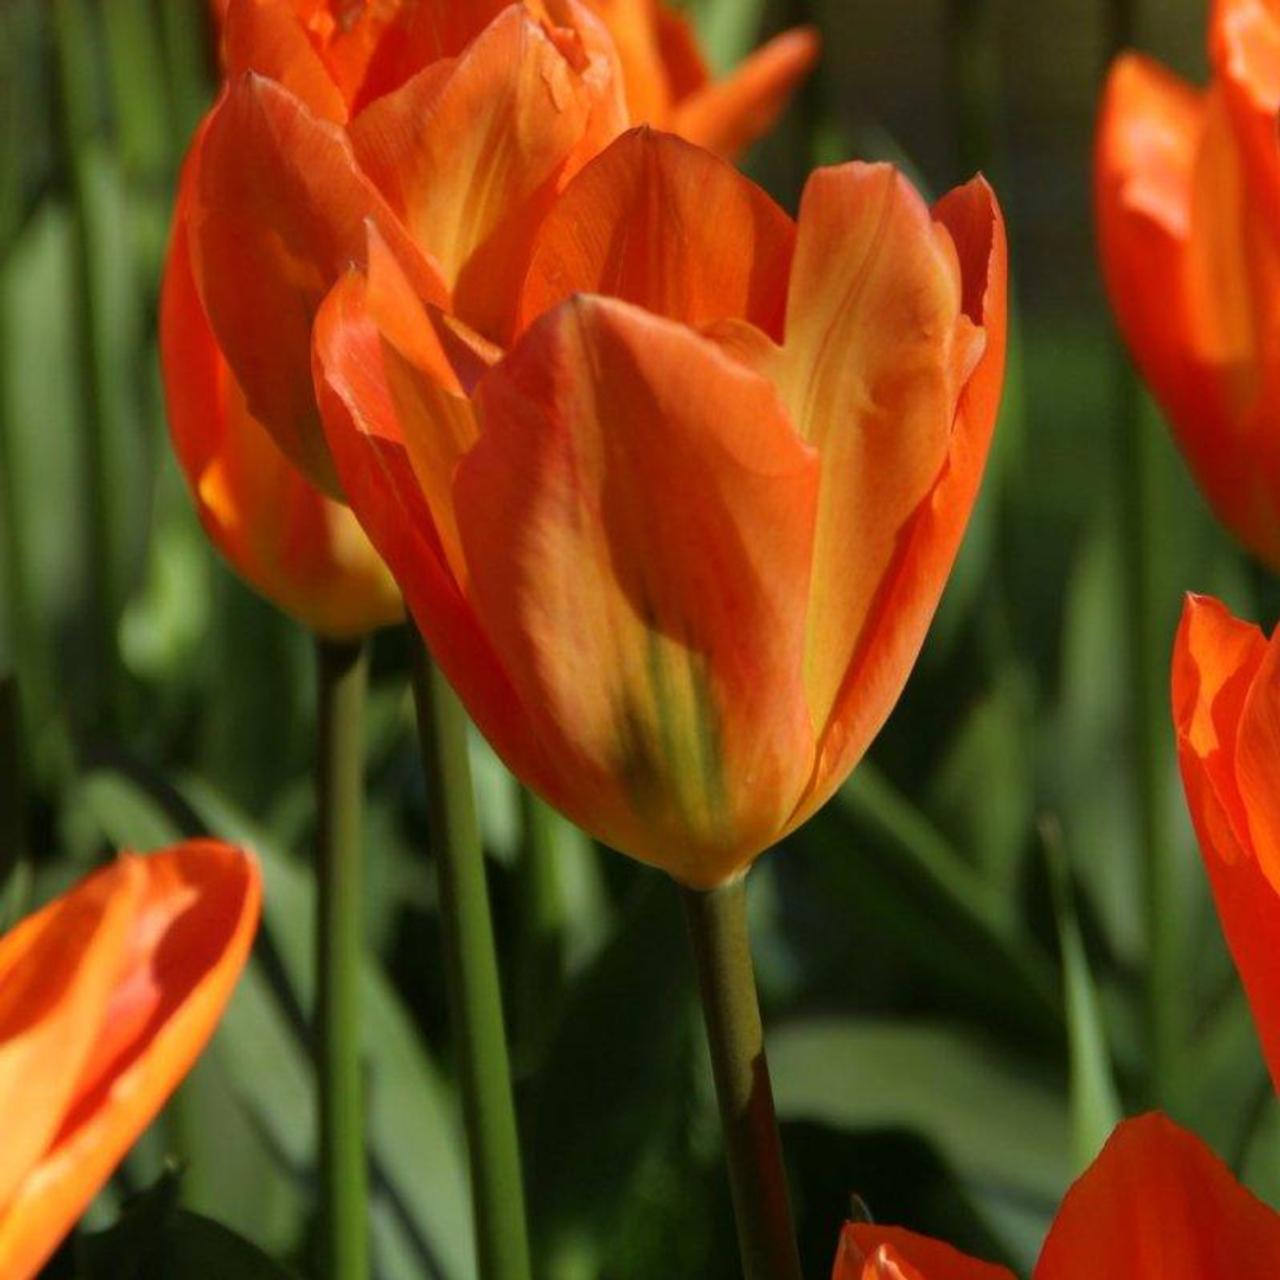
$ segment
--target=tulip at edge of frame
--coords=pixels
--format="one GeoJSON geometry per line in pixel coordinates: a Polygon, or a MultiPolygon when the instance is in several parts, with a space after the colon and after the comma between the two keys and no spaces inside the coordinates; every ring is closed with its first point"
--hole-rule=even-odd
{"type": "MultiPolygon", "coordinates": [[[[1091,1167],[1071,1186],[1061,1204],[1032,1275],[1032,1280],[1201,1280],[1235,1277],[1261,1280],[1280,1274],[1280,1216],[1238,1183],[1230,1171],[1199,1138],[1153,1112],[1120,1124],[1091,1167]]],[[[946,1244],[898,1228],[852,1223],[845,1226],[831,1280],[1015,1280],[1006,1268],[967,1257],[946,1244]]]]}
{"type": "Polygon", "coordinates": [[[1174,646],[1172,666],[1172,707],[1179,763],[1188,805],[1226,939],[1249,1000],[1255,1024],[1273,1080],[1280,1089],[1280,972],[1274,960],[1280,948],[1280,797],[1275,784],[1280,772],[1280,628],[1268,640],[1257,626],[1235,618],[1220,602],[1208,597],[1188,595],[1174,646]]]}
{"type": "Polygon", "coordinates": [[[1100,104],[1094,162],[1095,216],[1103,277],[1118,327],[1144,379],[1164,412],[1189,469],[1223,524],[1272,570],[1280,570],[1280,437],[1273,428],[1280,403],[1280,162],[1275,120],[1280,98],[1280,11],[1257,0],[1216,0],[1209,23],[1211,83],[1201,91],[1141,53],[1122,54],[1111,69],[1100,104]]]}
{"type": "Polygon", "coordinates": [[[7,1280],[31,1280],[192,1066],[213,1032],[249,954],[259,919],[262,882],[255,858],[234,847],[211,840],[193,840],[146,856],[125,854],[17,925],[0,940],[0,1274],[7,1280]]]}

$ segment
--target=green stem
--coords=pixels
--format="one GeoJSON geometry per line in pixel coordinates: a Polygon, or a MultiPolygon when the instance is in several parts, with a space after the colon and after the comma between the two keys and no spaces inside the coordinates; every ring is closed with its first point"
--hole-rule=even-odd
{"type": "Polygon", "coordinates": [[[75,295],[77,309],[85,487],[85,549],[90,607],[88,689],[100,715],[111,717],[114,679],[115,545],[110,505],[105,411],[102,391],[107,382],[106,355],[101,338],[99,276],[94,230],[91,148],[95,111],[93,92],[97,79],[87,15],[82,0],[53,0],[58,67],[58,109],[62,153],[72,197],[75,252],[75,295]]]}
{"type": "Polygon", "coordinates": [[[362,870],[363,712],[367,680],[367,658],[364,644],[320,640],[317,644],[318,690],[317,745],[317,1030],[320,1088],[320,1149],[325,1267],[329,1280],[362,1280],[369,1275],[367,1184],[360,1049],[360,995],[362,960],[362,870]]]}
{"type": "Polygon", "coordinates": [[[745,876],[708,893],[682,889],[690,931],[723,1128],[725,1149],[745,1280],[801,1280],[797,1245],[788,1196],[748,937],[745,876]]]}
{"type": "Polygon", "coordinates": [[[548,1027],[547,1011],[558,998],[562,977],[561,933],[564,925],[564,901],[553,811],[526,787],[520,787],[522,838],[518,875],[519,918],[514,969],[513,1016],[513,1038],[520,1062],[534,1061],[548,1027]]]}
{"type": "Polygon", "coordinates": [[[518,1135],[493,927],[469,767],[466,714],[452,689],[419,643],[415,643],[414,688],[428,795],[431,846],[438,868],[443,942],[469,1152],[480,1280],[529,1280],[531,1273],[518,1135]]]}

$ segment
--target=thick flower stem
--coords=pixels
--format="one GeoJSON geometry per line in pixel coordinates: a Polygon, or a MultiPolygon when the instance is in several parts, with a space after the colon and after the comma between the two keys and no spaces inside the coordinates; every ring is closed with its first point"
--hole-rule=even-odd
{"type": "Polygon", "coordinates": [[[420,644],[415,644],[414,688],[426,777],[431,846],[438,870],[443,942],[469,1152],[480,1280],[529,1280],[531,1273],[518,1136],[492,920],[469,768],[466,715],[456,695],[420,644]]]}
{"type": "Polygon", "coordinates": [[[683,890],[724,1134],[725,1149],[745,1280],[800,1280],[801,1272],[770,1082],[747,929],[745,877],[710,892],[683,890]]]}
{"type": "Polygon", "coordinates": [[[361,1070],[360,993],[362,958],[362,866],[363,712],[367,678],[367,656],[364,644],[319,641],[317,647],[318,683],[317,772],[317,1036],[320,1089],[320,1146],[324,1264],[327,1280],[364,1280],[369,1274],[366,1161],[361,1070]]]}

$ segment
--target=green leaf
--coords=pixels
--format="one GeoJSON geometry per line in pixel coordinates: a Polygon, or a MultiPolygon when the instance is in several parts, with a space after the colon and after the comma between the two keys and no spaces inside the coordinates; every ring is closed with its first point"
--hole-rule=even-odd
{"type": "MultiPolygon", "coordinates": [[[[403,1269],[392,1270],[394,1257],[414,1253],[419,1275],[429,1265],[449,1280],[468,1280],[473,1274],[472,1224],[463,1143],[454,1097],[425,1051],[399,999],[372,958],[366,966],[362,995],[363,1041],[367,1067],[368,1134],[379,1191],[375,1192],[375,1240],[390,1274],[404,1275],[403,1269]]],[[[286,856],[234,807],[197,781],[189,781],[182,789],[214,833],[255,850],[264,876],[264,930],[270,938],[299,1012],[310,1009],[312,993],[311,958],[315,889],[303,866],[286,856]]],[[[246,1101],[298,1161],[309,1164],[314,1146],[313,1108],[298,1087],[285,1081],[263,1082],[262,1071],[270,1071],[271,1049],[248,1034],[242,1039],[251,1052],[256,1043],[263,1061],[244,1060],[239,1074],[246,1101]]]]}
{"type": "Polygon", "coordinates": [[[290,1273],[224,1226],[208,1218],[179,1208],[180,1177],[171,1170],[147,1191],[126,1202],[118,1222],[106,1230],[76,1238],[74,1249],[74,1280],[290,1280],[290,1273]]]}
{"type": "Polygon", "coordinates": [[[1010,1205],[1033,1209],[1046,1224],[1072,1175],[1069,1116],[1054,1081],[1041,1082],[1028,1063],[998,1051],[973,1034],[931,1023],[826,1019],[791,1023],[770,1031],[768,1045],[777,1108],[781,1119],[811,1121],[850,1131],[904,1128],[931,1142],[998,1227],[1010,1205]]]}
{"type": "Polygon", "coordinates": [[[533,1221],[540,1240],[539,1253],[555,1259],[557,1276],[567,1255],[602,1248],[619,1232],[628,1212],[638,1207],[632,1197],[650,1151],[688,1124],[695,1006],[682,913],[674,889],[666,880],[647,875],[616,936],[569,989],[563,1012],[538,1073],[521,1097],[521,1121],[533,1221]]]}
{"type": "Polygon", "coordinates": [[[1058,826],[1046,823],[1042,828],[1049,867],[1062,960],[1070,1061],[1070,1088],[1073,1142],[1077,1172],[1083,1172],[1098,1155],[1123,1113],[1113,1074],[1101,1007],[1076,913],[1074,894],[1058,826]]]}
{"type": "Polygon", "coordinates": [[[161,1237],[156,1257],[140,1280],[291,1280],[292,1274],[246,1241],[212,1219],[179,1209],[161,1237]]]}
{"type": "Polygon", "coordinates": [[[116,1222],[106,1230],[77,1236],[73,1247],[76,1280],[142,1280],[157,1250],[160,1239],[174,1219],[180,1193],[180,1177],[171,1167],[150,1188],[126,1201],[116,1222]]]}

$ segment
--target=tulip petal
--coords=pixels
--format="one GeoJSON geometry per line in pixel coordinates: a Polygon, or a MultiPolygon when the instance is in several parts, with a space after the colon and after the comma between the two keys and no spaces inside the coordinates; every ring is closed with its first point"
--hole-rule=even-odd
{"type": "Polygon", "coordinates": [[[843,1231],[832,1280],[941,1280],[1013,1280],[1012,1273],[1002,1267],[969,1258],[945,1243],[898,1228],[861,1223],[847,1223],[843,1231]]]}
{"type": "MultiPolygon", "coordinates": [[[[32,1168],[0,1212],[0,1274],[22,1280],[35,1274],[191,1066],[212,1033],[248,955],[260,911],[260,878],[255,864],[238,850],[210,841],[194,841],[146,858],[125,860],[101,874],[129,905],[129,926],[124,948],[118,954],[111,997],[97,1025],[106,1030],[80,1084],[81,1091],[47,1154],[32,1168]]],[[[44,1063],[44,1071],[57,1075],[65,1065],[54,1056],[44,1063]]],[[[92,880],[78,892],[102,893],[92,880]]]]}
{"type": "Polygon", "coordinates": [[[188,222],[195,177],[194,158],[185,168],[180,182],[160,306],[160,345],[171,436],[201,522],[215,546],[249,584],[315,633],[335,638],[359,636],[404,616],[399,590],[348,509],[322,495],[287,460],[264,427],[250,415],[243,394],[218,350],[199,299],[191,267],[188,222]]]}
{"type": "Polygon", "coordinates": [[[814,724],[826,724],[907,524],[938,479],[948,455],[959,395],[982,347],[982,333],[962,310],[963,281],[954,243],[906,181],[890,167],[854,164],[816,172],[804,192],[788,306],[786,340],[776,368],[776,379],[798,429],[821,453],[823,473],[810,604],[806,676],[814,724]]]}
{"type": "Polygon", "coordinates": [[[575,32],[544,28],[518,5],[502,13],[446,72],[430,66],[392,94],[374,102],[350,126],[356,158],[437,265],[454,296],[454,309],[470,326],[495,339],[506,338],[531,240],[611,81],[611,69],[601,59],[590,56],[575,32]]]}
{"type": "MultiPolygon", "coordinates": [[[[368,45],[372,33],[372,48],[358,49],[359,62],[345,47],[333,51],[351,67],[352,80],[363,62],[364,69],[355,103],[357,111],[397,89],[430,64],[455,59],[502,11],[510,6],[513,0],[414,0],[411,4],[399,0],[392,13],[378,13],[379,6],[368,6],[361,20],[366,29],[358,33],[368,45]]],[[[532,10],[541,7],[530,3],[532,10]]]]}
{"type": "Polygon", "coordinates": [[[814,68],[820,51],[820,39],[811,28],[798,28],[778,36],[754,52],[726,78],[710,83],[677,103],[671,121],[672,130],[696,144],[732,158],[774,126],[796,88],[814,68]]]}
{"type": "Polygon", "coordinates": [[[628,116],[633,123],[665,126],[672,103],[672,96],[657,24],[659,5],[653,0],[587,0],[591,8],[604,23],[617,50],[625,87],[628,116]]]}
{"type": "Polygon", "coordinates": [[[1275,964],[1275,939],[1280,936],[1280,895],[1255,855],[1246,803],[1236,776],[1246,704],[1268,656],[1268,643],[1257,628],[1236,619],[1215,599],[1191,596],[1187,599],[1175,644],[1172,668],[1172,704],[1183,784],[1223,931],[1247,994],[1267,1062],[1280,1088],[1280,972],[1275,964]]]}
{"type": "Polygon", "coordinates": [[[610,295],[697,329],[728,318],[744,319],[780,340],[796,231],[790,219],[763,191],[719,159],[669,134],[640,129],[628,132],[581,171],[564,192],[538,233],[520,303],[521,328],[576,292],[610,295]]]}
{"type": "Polygon", "coordinates": [[[1226,1166],[1197,1138],[1159,1115],[1147,1115],[1120,1125],[1090,1169],[1072,1187],[1063,1202],[1035,1270],[1033,1280],[1078,1280],[1082,1277],[1139,1277],[1163,1280],[1203,1280],[1207,1277],[1263,1277],[1280,1274],[1280,1217],[1237,1183],[1226,1166]]]}
{"type": "Polygon", "coordinates": [[[478,727],[515,771],[554,800],[559,794],[530,734],[528,716],[470,608],[453,566],[465,571],[458,544],[450,487],[459,457],[476,432],[469,401],[443,371],[448,354],[432,341],[429,321],[415,321],[403,287],[393,280],[394,265],[372,247],[373,280],[352,272],[337,285],[317,316],[314,351],[316,390],[332,455],[353,511],[396,578],[417,625],[437,661],[461,695],[478,727]]]}
{"type": "Polygon", "coordinates": [[[7,1100],[0,1151],[0,1217],[29,1170],[50,1146],[75,1095],[77,1084],[98,1038],[142,885],[138,877],[123,872],[113,877],[98,876],[21,924],[0,941],[0,1099],[7,1100]]]}
{"type": "Polygon", "coordinates": [[[1236,778],[1243,812],[1255,856],[1261,869],[1276,890],[1280,893],[1280,797],[1276,790],[1276,779],[1280,771],[1280,631],[1280,627],[1265,649],[1253,678],[1248,684],[1239,721],[1235,758],[1236,778]]]}
{"type": "Polygon", "coordinates": [[[1212,9],[1209,43],[1211,58],[1245,156],[1252,173],[1251,196],[1263,205],[1274,235],[1280,237],[1280,148],[1277,144],[1277,115],[1280,111],[1280,13],[1266,0],[1216,0],[1212,9]]]}
{"type": "Polygon", "coordinates": [[[224,21],[222,55],[226,78],[231,82],[251,71],[281,85],[304,103],[314,116],[341,124],[347,120],[347,105],[342,93],[310,39],[293,6],[273,0],[231,0],[224,21]]]}
{"type": "Polygon", "coordinates": [[[920,649],[958,551],[980,485],[1000,403],[1004,374],[1007,326],[1007,247],[1003,218],[993,192],[982,178],[950,193],[935,207],[934,218],[949,231],[960,265],[963,315],[985,336],[981,359],[963,387],[948,440],[945,462],[937,481],[902,529],[828,719],[811,790],[789,826],[797,826],[823,804],[864,753],[896,703],[920,649]]]}
{"type": "Polygon", "coordinates": [[[477,387],[481,437],[458,471],[455,500],[475,608],[526,705],[536,709],[547,756],[576,781],[569,815],[610,843],[700,888],[721,883],[772,841],[810,772],[813,742],[800,677],[817,474],[816,456],[795,435],[770,384],[690,331],[614,300],[580,296],[545,316],[477,387]]]}
{"type": "Polygon", "coordinates": [[[326,492],[337,495],[336,480],[318,420],[310,374],[310,327],[322,299],[351,263],[363,262],[369,218],[412,271],[418,293],[444,305],[449,295],[375,188],[358,170],[345,134],[331,123],[316,118],[296,96],[272,82],[251,74],[231,83],[206,124],[191,219],[192,255],[201,296],[218,343],[246,396],[250,412],[268,428],[286,455],[326,492]]]}

